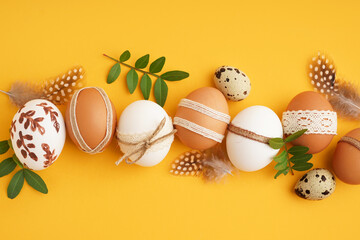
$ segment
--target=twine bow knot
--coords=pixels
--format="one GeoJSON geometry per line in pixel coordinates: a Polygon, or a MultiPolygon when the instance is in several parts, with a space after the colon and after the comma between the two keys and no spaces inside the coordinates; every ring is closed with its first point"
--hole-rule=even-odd
{"type": "Polygon", "coordinates": [[[151,135],[144,139],[140,141],[136,142],[128,142],[121,140],[118,132],[118,136],[117,136],[119,143],[127,145],[130,145],[135,146],[135,149],[129,153],[124,154],[116,163],[117,166],[121,161],[125,160],[126,164],[131,164],[135,163],[141,159],[145,154],[149,148],[150,148],[154,145],[164,141],[168,138],[176,133],[176,129],[174,129],[170,132],[158,138],[156,138],[157,136],[164,127],[166,122],[166,118],[165,116],[162,120],[151,135]],[[133,161],[129,160],[130,157],[137,154],[139,154],[139,156],[134,160],[133,161]]]}

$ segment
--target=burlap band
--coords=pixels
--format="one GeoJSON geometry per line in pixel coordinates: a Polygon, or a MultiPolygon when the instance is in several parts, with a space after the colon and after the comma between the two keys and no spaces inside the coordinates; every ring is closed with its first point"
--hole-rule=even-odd
{"type": "Polygon", "coordinates": [[[340,142],[344,142],[348,143],[353,146],[357,148],[359,151],[360,149],[360,141],[354,138],[346,136],[342,137],[339,141],[340,142]]]}
{"type": "Polygon", "coordinates": [[[263,143],[268,144],[268,143],[271,138],[263,136],[247,130],[243,129],[232,124],[231,123],[228,127],[228,131],[229,131],[237,135],[239,135],[246,138],[263,143]]]}
{"type": "MultiPolygon", "coordinates": [[[[70,117],[70,123],[73,134],[80,147],[83,151],[91,154],[95,154],[101,152],[105,146],[111,139],[112,131],[114,122],[113,121],[113,111],[112,106],[110,100],[104,90],[100,88],[96,87],[88,87],[79,90],[74,94],[71,100],[69,113],[70,117]],[[82,90],[86,89],[88,88],[92,88],[97,90],[103,98],[106,108],[107,115],[106,120],[106,132],[105,136],[101,142],[93,149],[89,147],[81,135],[77,122],[76,117],[76,109],[77,101],[78,97],[82,90]]],[[[91,132],[91,129],[87,130],[91,132]]]]}
{"type": "MultiPolygon", "coordinates": [[[[176,129],[174,129],[170,132],[160,137],[156,137],[164,127],[166,122],[166,118],[165,116],[162,120],[151,135],[140,141],[136,142],[127,142],[121,139],[121,136],[119,132],[117,132],[117,139],[119,143],[127,145],[131,145],[135,146],[135,148],[132,152],[126,153],[117,161],[116,160],[116,165],[118,165],[121,161],[125,159],[126,164],[131,164],[135,163],[141,159],[144,156],[148,149],[152,147],[153,145],[158,144],[164,141],[176,133],[176,129]],[[139,156],[135,159],[132,161],[129,160],[130,157],[137,154],[139,154],[139,156]]],[[[170,121],[172,120],[169,117],[170,121]]]]}

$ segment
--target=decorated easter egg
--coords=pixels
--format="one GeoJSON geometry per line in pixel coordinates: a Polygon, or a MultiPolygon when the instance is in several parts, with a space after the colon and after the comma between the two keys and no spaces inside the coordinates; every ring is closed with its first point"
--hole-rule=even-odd
{"type": "Polygon", "coordinates": [[[279,151],[270,147],[268,143],[271,138],[283,138],[283,131],[281,122],[275,112],[264,106],[253,106],[245,109],[236,115],[236,116],[231,122],[228,128],[228,132],[226,140],[226,145],[228,156],[233,165],[240,170],[249,172],[258,170],[263,168],[269,164],[279,151]]]}
{"type": "Polygon", "coordinates": [[[292,99],[283,115],[282,119],[285,135],[290,135],[300,130],[307,129],[304,135],[292,142],[293,145],[299,145],[308,147],[309,149],[308,153],[312,154],[320,152],[326,148],[330,143],[337,131],[337,115],[328,101],[320,93],[308,91],[299,94],[292,99]]]}
{"type": "Polygon", "coordinates": [[[224,95],[228,100],[235,101],[240,101],[246,98],[250,94],[251,86],[250,80],[246,74],[237,68],[229,66],[222,66],[217,69],[214,76],[214,82],[216,86],[224,95]]]}
{"type": "Polygon", "coordinates": [[[116,111],[111,101],[103,89],[96,87],[87,87],[79,90],[74,94],[70,102],[68,103],[65,118],[68,134],[76,146],[84,152],[94,154],[101,152],[110,144],[113,138],[116,126],[116,111]]]}
{"type": "Polygon", "coordinates": [[[179,104],[175,115],[174,122],[175,127],[177,130],[177,136],[183,144],[193,149],[202,150],[210,148],[214,146],[218,143],[222,142],[227,126],[230,121],[230,117],[228,114],[228,106],[225,98],[221,92],[215,88],[208,87],[204,87],[191,92],[187,97],[182,99],[179,104]]]}
{"type": "Polygon", "coordinates": [[[341,180],[346,183],[351,184],[360,184],[360,127],[351,131],[341,138],[337,145],[333,156],[332,163],[333,168],[336,176],[341,180]]]}
{"type": "Polygon", "coordinates": [[[22,164],[26,167],[33,170],[41,170],[46,168],[53,164],[59,156],[64,146],[66,135],[64,120],[61,113],[55,105],[48,101],[38,99],[40,100],[32,100],[28,102],[22,107],[18,111],[15,115],[12,122],[10,132],[12,145],[16,155],[22,164]]]}
{"type": "Polygon", "coordinates": [[[320,200],[324,199],[328,197],[335,191],[336,183],[335,179],[332,173],[326,169],[317,168],[310,171],[301,177],[296,184],[295,188],[295,192],[299,197],[310,200],[320,200]]]}
{"type": "Polygon", "coordinates": [[[120,148],[124,155],[117,163],[118,165],[124,158],[128,164],[136,163],[135,164],[146,167],[150,167],[158,164],[164,159],[169,151],[174,138],[174,132],[172,120],[168,115],[164,109],[154,102],[146,100],[141,100],[132,103],[125,108],[120,117],[117,128],[117,138],[120,148]]]}

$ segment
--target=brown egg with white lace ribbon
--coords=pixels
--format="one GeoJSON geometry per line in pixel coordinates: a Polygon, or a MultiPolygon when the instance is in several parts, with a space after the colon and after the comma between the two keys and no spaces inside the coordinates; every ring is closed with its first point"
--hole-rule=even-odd
{"type": "Polygon", "coordinates": [[[227,126],[230,121],[230,117],[228,114],[228,104],[223,94],[215,88],[209,87],[203,87],[192,92],[180,101],[175,115],[174,122],[175,127],[177,130],[177,136],[183,144],[193,149],[204,150],[213,147],[218,143],[222,142],[227,126]]]}
{"type": "Polygon", "coordinates": [[[101,152],[110,144],[113,138],[116,126],[117,118],[115,109],[111,101],[103,89],[96,87],[87,87],[79,90],[74,94],[70,102],[68,103],[65,118],[68,134],[77,147],[84,152],[93,154],[101,152]]]}
{"type": "Polygon", "coordinates": [[[283,114],[282,119],[284,130],[284,134],[287,136],[304,129],[307,129],[304,135],[292,142],[293,145],[299,145],[308,147],[309,149],[308,153],[312,154],[320,152],[326,148],[331,142],[337,131],[337,115],[328,101],[319,93],[310,91],[306,91],[295,96],[288,105],[286,110],[283,114]]]}

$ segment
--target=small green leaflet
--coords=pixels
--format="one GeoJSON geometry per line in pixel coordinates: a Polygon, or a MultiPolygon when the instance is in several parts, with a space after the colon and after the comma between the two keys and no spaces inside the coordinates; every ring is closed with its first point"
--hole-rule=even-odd
{"type": "Polygon", "coordinates": [[[112,83],[119,77],[121,70],[121,68],[119,63],[115,63],[117,64],[114,64],[112,68],[111,68],[107,78],[107,82],[108,84],[112,83]]]}
{"type": "Polygon", "coordinates": [[[8,158],[4,160],[0,163],[0,177],[2,177],[9,174],[15,169],[17,165],[16,164],[13,160],[12,158],[8,158]]]}
{"type": "Polygon", "coordinates": [[[304,129],[302,130],[301,130],[291,135],[285,139],[286,144],[287,143],[291,142],[295,140],[304,134],[307,130],[308,129],[304,129]]]}
{"type": "Polygon", "coordinates": [[[5,141],[1,141],[0,144],[0,154],[4,154],[5,153],[9,150],[10,146],[8,140],[3,140],[5,141]]]}
{"type": "Polygon", "coordinates": [[[149,68],[149,72],[152,73],[157,73],[161,71],[165,63],[165,57],[161,57],[159,58],[153,62],[151,64],[149,68]]]}
{"type": "Polygon", "coordinates": [[[284,162],[280,162],[275,165],[274,169],[277,170],[283,170],[287,168],[287,161],[282,161],[284,162]]]}
{"type": "Polygon", "coordinates": [[[134,92],[137,86],[138,82],[138,76],[137,72],[133,69],[132,69],[128,72],[127,77],[127,86],[130,93],[131,95],[134,92]]]}
{"type": "Polygon", "coordinates": [[[302,154],[298,155],[294,155],[294,156],[290,158],[290,161],[295,164],[299,163],[303,163],[307,162],[311,159],[313,155],[311,154],[302,154]]]}
{"type": "Polygon", "coordinates": [[[295,146],[291,147],[288,151],[288,153],[293,155],[304,154],[308,152],[309,150],[309,148],[304,146],[295,146]]]}
{"type": "Polygon", "coordinates": [[[269,140],[269,144],[271,148],[272,147],[274,149],[279,149],[284,146],[284,142],[282,138],[273,138],[269,140]]]}
{"type": "Polygon", "coordinates": [[[23,186],[24,182],[24,171],[25,170],[21,169],[14,175],[10,182],[7,190],[7,194],[10,199],[12,199],[16,197],[20,192],[23,186]]]}
{"type": "Polygon", "coordinates": [[[137,60],[135,64],[135,68],[142,69],[146,67],[148,65],[149,61],[149,54],[147,54],[137,60]]]}
{"type": "Polygon", "coordinates": [[[286,169],[278,171],[274,177],[275,179],[282,174],[287,175],[289,171],[289,168],[286,168],[286,169]]]}
{"type": "Polygon", "coordinates": [[[161,76],[162,79],[170,81],[178,81],[186,78],[190,76],[189,75],[187,72],[181,71],[179,71],[175,70],[177,71],[170,71],[163,74],[161,76]]]}
{"type": "Polygon", "coordinates": [[[144,99],[147,100],[149,99],[151,89],[152,85],[152,82],[150,78],[147,74],[144,74],[142,78],[141,77],[140,86],[144,99]]]}
{"type": "Polygon", "coordinates": [[[119,59],[121,61],[119,62],[124,62],[128,60],[129,59],[131,55],[129,51],[128,50],[124,51],[121,55],[119,59]]]}
{"type": "Polygon", "coordinates": [[[304,162],[302,163],[298,163],[291,167],[295,170],[298,171],[305,171],[310,169],[314,166],[313,165],[312,163],[304,162]]]}
{"type": "Polygon", "coordinates": [[[273,158],[274,161],[279,163],[282,162],[287,161],[287,153],[284,151],[283,150],[280,154],[273,158]]]}
{"type": "Polygon", "coordinates": [[[167,97],[168,89],[167,85],[163,79],[159,78],[158,78],[155,83],[154,86],[154,93],[156,101],[161,107],[163,107],[165,103],[167,97]]]}
{"type": "Polygon", "coordinates": [[[29,185],[35,189],[36,190],[47,195],[48,191],[47,187],[45,183],[39,175],[35,173],[28,169],[24,169],[24,175],[25,179],[29,185]]]}

